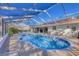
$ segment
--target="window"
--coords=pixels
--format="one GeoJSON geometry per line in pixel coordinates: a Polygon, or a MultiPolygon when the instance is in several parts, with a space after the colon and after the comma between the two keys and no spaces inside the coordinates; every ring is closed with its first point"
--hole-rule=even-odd
{"type": "Polygon", "coordinates": [[[73,31],[76,31],[76,27],[74,25],[72,28],[73,31]]]}
{"type": "Polygon", "coordinates": [[[44,32],[47,33],[48,32],[48,28],[46,28],[48,27],[44,28],[44,32]]]}
{"type": "Polygon", "coordinates": [[[53,30],[56,30],[56,26],[53,26],[53,30]]]}

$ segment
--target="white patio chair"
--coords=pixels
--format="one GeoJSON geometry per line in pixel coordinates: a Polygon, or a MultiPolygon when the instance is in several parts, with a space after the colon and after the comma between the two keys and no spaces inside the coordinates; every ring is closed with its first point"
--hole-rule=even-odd
{"type": "Polygon", "coordinates": [[[63,36],[68,36],[68,37],[72,36],[73,32],[72,33],[72,29],[65,29],[63,32],[63,36]]]}

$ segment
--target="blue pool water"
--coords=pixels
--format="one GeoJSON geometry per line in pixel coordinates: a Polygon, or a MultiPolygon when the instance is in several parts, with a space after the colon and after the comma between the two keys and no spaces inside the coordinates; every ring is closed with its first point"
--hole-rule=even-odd
{"type": "Polygon", "coordinates": [[[25,42],[29,42],[42,49],[53,50],[55,49],[56,50],[68,48],[70,45],[70,43],[64,39],[56,37],[51,37],[39,35],[20,35],[20,40],[25,42]]]}

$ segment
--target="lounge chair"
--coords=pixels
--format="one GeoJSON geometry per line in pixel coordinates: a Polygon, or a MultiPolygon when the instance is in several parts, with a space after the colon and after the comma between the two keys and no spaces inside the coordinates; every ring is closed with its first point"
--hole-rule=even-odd
{"type": "Polygon", "coordinates": [[[73,33],[72,30],[73,29],[65,29],[63,32],[63,36],[66,36],[71,37],[73,33]]]}
{"type": "Polygon", "coordinates": [[[57,35],[57,31],[55,30],[54,30],[49,34],[53,35],[57,35]]]}
{"type": "Polygon", "coordinates": [[[77,30],[73,32],[73,36],[76,37],[78,37],[79,30],[77,30]]]}

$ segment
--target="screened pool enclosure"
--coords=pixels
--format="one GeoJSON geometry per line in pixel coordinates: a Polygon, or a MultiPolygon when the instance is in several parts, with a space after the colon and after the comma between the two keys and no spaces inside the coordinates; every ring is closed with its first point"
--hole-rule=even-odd
{"type": "Polygon", "coordinates": [[[22,3],[17,3],[19,4],[15,3],[12,3],[8,4],[10,3],[5,4],[1,3],[0,6],[0,18],[2,21],[2,33],[4,33],[6,31],[5,28],[6,30],[5,25],[6,24],[13,22],[23,23],[23,25],[26,24],[24,25],[34,26],[41,25],[45,23],[54,22],[58,21],[59,20],[65,19],[70,17],[74,17],[73,18],[77,16],[78,16],[79,12],[78,9],[79,11],[79,6],[78,8],[79,4],[71,3],[73,4],[68,3],[70,4],[67,3],[67,4],[62,3],[64,4],[60,3],[62,4],[58,3],[24,3],[26,4],[22,3]]]}
{"type": "MultiPolygon", "coordinates": [[[[78,20],[79,18],[79,3],[0,3],[0,39],[1,37],[0,44],[0,55],[10,55],[9,51],[8,51],[9,49],[9,44],[8,44],[10,41],[10,36],[7,35],[9,35],[8,30],[9,30],[9,26],[10,26],[14,25],[18,27],[21,26],[21,29],[23,29],[22,27],[30,26],[27,28],[25,29],[28,29],[30,27],[33,28],[44,25],[44,24],[48,24],[55,23],[59,21],[65,21],[70,18],[74,19],[73,20],[77,18],[78,20]],[[9,52],[7,54],[6,50],[7,51],[9,52]],[[4,54],[1,54],[2,53],[4,54]]],[[[46,32],[47,28],[46,29],[45,27],[44,32],[46,32]]],[[[21,32],[25,31],[24,32],[26,31],[27,33],[27,30],[24,30],[22,31],[21,32]]],[[[46,51],[45,49],[44,53],[46,51]]],[[[55,30],[55,25],[54,28],[55,30]]],[[[39,30],[38,28],[37,30],[39,30]]],[[[41,29],[40,31],[42,31],[41,29]]],[[[12,32],[11,33],[12,35],[12,32]]]]}

